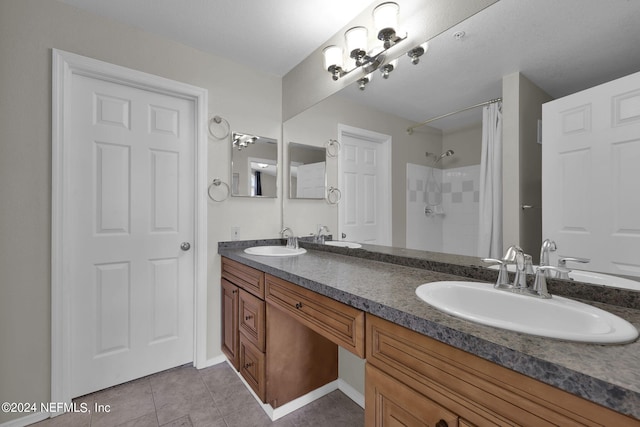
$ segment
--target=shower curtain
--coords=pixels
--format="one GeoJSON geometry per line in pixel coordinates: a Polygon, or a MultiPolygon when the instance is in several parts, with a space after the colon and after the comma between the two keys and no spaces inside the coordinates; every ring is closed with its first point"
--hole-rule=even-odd
{"type": "Polygon", "coordinates": [[[483,257],[502,258],[502,114],[501,110],[502,102],[496,102],[483,107],[482,147],[480,173],[478,256],[483,257]]]}

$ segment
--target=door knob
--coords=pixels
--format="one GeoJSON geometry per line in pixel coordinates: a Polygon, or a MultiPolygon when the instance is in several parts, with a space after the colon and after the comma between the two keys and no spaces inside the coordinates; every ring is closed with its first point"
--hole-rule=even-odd
{"type": "Polygon", "coordinates": [[[341,234],[341,235],[343,239],[346,238],[346,234],[344,233],[341,234]]]}
{"type": "Polygon", "coordinates": [[[182,242],[180,246],[180,249],[184,251],[188,251],[190,248],[190,243],[188,242],[182,242]]]}

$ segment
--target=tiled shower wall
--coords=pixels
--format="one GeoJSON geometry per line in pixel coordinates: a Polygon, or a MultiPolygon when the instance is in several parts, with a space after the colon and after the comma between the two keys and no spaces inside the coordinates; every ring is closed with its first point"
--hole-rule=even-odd
{"type": "Polygon", "coordinates": [[[436,168],[432,171],[431,167],[407,163],[407,222],[406,239],[408,248],[476,256],[477,252],[479,213],[479,183],[480,165],[441,170],[436,168]],[[430,209],[443,212],[430,215],[424,214],[427,203],[431,205],[430,209]],[[437,188],[433,178],[441,186],[441,193],[437,193],[437,188]]]}

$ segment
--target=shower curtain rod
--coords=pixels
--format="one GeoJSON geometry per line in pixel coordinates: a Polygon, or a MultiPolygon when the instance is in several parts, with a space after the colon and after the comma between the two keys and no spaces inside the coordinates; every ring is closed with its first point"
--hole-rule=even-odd
{"type": "Polygon", "coordinates": [[[432,118],[413,126],[407,128],[407,132],[410,136],[412,134],[414,129],[425,125],[431,122],[462,112],[479,107],[502,101],[502,98],[497,98],[491,100],[474,105],[465,108],[432,118]]]}

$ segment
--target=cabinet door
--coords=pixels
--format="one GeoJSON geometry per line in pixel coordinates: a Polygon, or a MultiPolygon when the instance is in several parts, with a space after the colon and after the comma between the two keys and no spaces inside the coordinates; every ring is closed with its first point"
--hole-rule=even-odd
{"type": "Polygon", "coordinates": [[[222,316],[221,314],[222,327],[222,350],[234,367],[238,370],[238,341],[239,337],[238,322],[238,305],[239,291],[238,287],[222,278],[221,283],[222,302],[221,306],[222,316]]]}
{"type": "Polygon", "coordinates": [[[241,289],[239,293],[239,300],[238,305],[239,317],[238,321],[240,332],[244,334],[248,340],[252,342],[260,351],[265,352],[265,303],[261,300],[241,289]]]}
{"type": "Polygon", "coordinates": [[[458,416],[412,389],[373,367],[367,363],[366,370],[365,391],[366,395],[365,416],[365,425],[373,427],[458,427],[458,416]]]}
{"type": "Polygon", "coordinates": [[[265,363],[265,354],[258,349],[242,334],[240,334],[239,347],[239,362],[240,368],[239,370],[241,374],[257,395],[261,401],[265,402],[266,390],[265,363]]]}

